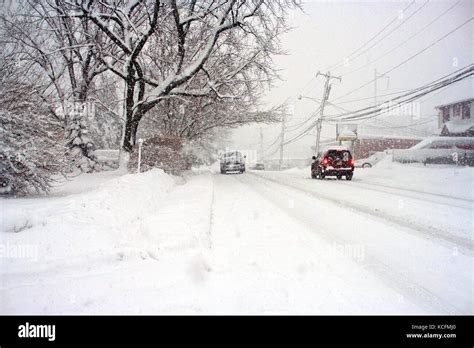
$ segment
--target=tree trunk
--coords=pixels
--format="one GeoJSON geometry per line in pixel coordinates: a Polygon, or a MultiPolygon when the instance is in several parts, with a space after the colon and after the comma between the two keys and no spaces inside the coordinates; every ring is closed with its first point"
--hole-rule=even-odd
{"type": "Polygon", "coordinates": [[[132,117],[127,114],[129,113],[127,113],[124,131],[123,143],[122,146],[123,150],[127,152],[131,152],[133,148],[134,145],[132,141],[133,133],[132,121],[132,117]]]}
{"type": "MultiPolygon", "coordinates": [[[[136,81],[132,76],[126,80],[126,94],[125,101],[126,105],[125,110],[126,115],[125,116],[126,121],[125,122],[124,134],[122,146],[123,150],[130,153],[135,145],[136,141],[136,136],[138,128],[138,124],[141,117],[141,110],[134,110],[134,106],[135,102],[134,98],[135,92],[136,81]]],[[[128,71],[129,77],[134,67],[129,67],[130,71],[128,71]]]]}

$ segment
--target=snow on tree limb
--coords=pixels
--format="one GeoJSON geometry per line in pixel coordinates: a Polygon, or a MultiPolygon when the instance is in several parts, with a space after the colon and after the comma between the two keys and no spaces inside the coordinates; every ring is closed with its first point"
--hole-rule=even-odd
{"type": "MultiPolygon", "coordinates": [[[[191,99],[210,101],[223,110],[239,103],[247,108],[247,112],[254,112],[263,89],[277,74],[272,65],[272,57],[280,52],[278,36],[287,30],[284,18],[287,10],[299,6],[299,0],[120,0],[114,1],[96,0],[50,0],[45,3],[27,0],[27,4],[34,9],[36,17],[53,29],[53,35],[63,44],[50,46],[40,55],[45,62],[46,71],[54,81],[57,68],[48,68],[48,51],[54,57],[62,57],[64,70],[69,77],[67,83],[71,88],[64,88],[64,77],[56,88],[81,100],[87,95],[87,89],[95,77],[105,72],[110,73],[124,82],[124,106],[125,130],[123,148],[129,152],[134,145],[138,128],[143,116],[170,98],[176,98],[180,102],[191,99]]],[[[229,124],[239,124],[239,116],[242,122],[251,121],[242,109],[229,124]]],[[[209,117],[208,112],[201,112],[201,117],[209,117]]],[[[197,124],[191,120],[186,124],[197,124]]]]}

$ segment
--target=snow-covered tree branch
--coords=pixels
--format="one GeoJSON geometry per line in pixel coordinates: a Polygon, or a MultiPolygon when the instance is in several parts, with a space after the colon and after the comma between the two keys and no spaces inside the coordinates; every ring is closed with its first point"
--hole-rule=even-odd
{"type": "Polygon", "coordinates": [[[266,83],[276,76],[271,63],[271,57],[279,52],[278,37],[287,30],[284,18],[286,10],[299,5],[297,0],[259,1],[252,0],[186,1],[171,0],[163,1],[94,1],[63,1],[66,8],[65,17],[85,19],[95,25],[98,30],[108,37],[110,45],[98,48],[107,67],[125,82],[125,129],[123,148],[129,152],[134,146],[138,127],[143,116],[170,96],[216,97],[220,99],[233,99],[242,97],[256,92],[258,84],[266,83]]]}

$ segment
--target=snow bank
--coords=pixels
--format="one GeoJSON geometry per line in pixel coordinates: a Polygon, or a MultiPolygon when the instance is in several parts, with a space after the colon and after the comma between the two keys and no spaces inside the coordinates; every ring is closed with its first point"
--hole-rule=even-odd
{"type": "MultiPolygon", "coordinates": [[[[1,200],[2,216],[2,222],[0,228],[0,236],[2,244],[10,243],[17,244],[32,244],[37,246],[40,260],[56,260],[73,256],[102,252],[124,244],[133,239],[137,232],[141,219],[157,210],[175,184],[175,180],[161,170],[157,169],[144,173],[138,174],[129,174],[110,179],[98,185],[94,190],[62,197],[52,197],[33,199],[1,200]]],[[[93,180],[95,176],[88,174],[89,180],[93,180]]],[[[12,264],[17,263],[9,259],[12,264]]],[[[63,187],[63,192],[68,190],[63,187]]]]}
{"type": "Polygon", "coordinates": [[[210,173],[216,174],[220,172],[220,163],[217,161],[210,165],[202,165],[198,167],[193,167],[191,168],[191,172],[195,174],[210,173]]]}
{"type": "Polygon", "coordinates": [[[94,220],[98,223],[111,226],[122,226],[123,223],[132,222],[138,219],[140,216],[149,214],[158,208],[166,194],[174,187],[175,183],[172,177],[166,174],[160,169],[153,170],[139,174],[129,174],[107,182],[99,186],[97,190],[91,193],[72,200],[71,205],[72,210],[77,211],[79,216],[87,216],[94,220]]]}
{"type": "MultiPolygon", "coordinates": [[[[0,313],[68,314],[73,313],[139,313],[152,305],[161,306],[160,297],[156,295],[156,287],[167,289],[177,281],[181,290],[192,294],[209,272],[210,227],[213,197],[212,177],[210,173],[194,176],[190,174],[186,180],[168,175],[161,170],[156,169],[140,174],[127,174],[114,177],[112,172],[82,175],[60,188],[61,194],[35,199],[5,199],[0,201],[3,216],[0,232],[0,245],[2,252],[0,259],[0,313]],[[89,183],[83,185],[84,191],[80,192],[79,186],[83,179],[89,183]],[[95,188],[90,187],[92,181],[97,183],[95,188]]],[[[176,291],[171,287],[171,296],[176,291]]],[[[179,310],[179,305],[170,311],[179,310]]]]}
{"type": "Polygon", "coordinates": [[[362,169],[356,169],[354,179],[358,181],[360,180],[365,182],[391,186],[400,188],[444,195],[454,197],[469,199],[473,199],[472,184],[472,179],[474,176],[474,167],[448,165],[412,163],[404,164],[396,162],[392,162],[391,156],[387,156],[372,168],[362,169]]]}

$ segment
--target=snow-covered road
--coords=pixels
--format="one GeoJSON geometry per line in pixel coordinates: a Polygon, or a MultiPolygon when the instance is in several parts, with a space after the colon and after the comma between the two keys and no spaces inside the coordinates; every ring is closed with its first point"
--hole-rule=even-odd
{"type": "Polygon", "coordinates": [[[222,175],[205,172],[188,177],[185,183],[174,180],[160,172],[102,178],[98,187],[48,198],[2,201],[2,211],[6,218],[0,233],[2,244],[12,247],[30,244],[39,248],[36,259],[13,257],[0,258],[0,313],[41,313],[268,314],[469,314],[474,313],[473,290],[473,187],[469,186],[471,172],[447,168],[422,184],[413,182],[427,174],[430,169],[412,168],[411,179],[394,181],[382,170],[361,170],[352,182],[310,180],[308,170],[292,170],[284,172],[250,172],[243,175],[222,175]],[[458,175],[457,185],[440,185],[453,175],[458,175]]]}
{"type": "Polygon", "coordinates": [[[444,219],[452,218],[451,226],[443,219],[436,225],[432,221],[439,217],[437,209],[440,204],[441,198],[434,204],[430,199],[430,195],[424,194],[414,198],[398,198],[406,191],[401,189],[394,192],[374,192],[365,185],[352,185],[352,182],[334,181],[318,181],[307,178],[301,179],[278,173],[255,173],[242,180],[268,200],[279,206],[281,211],[331,244],[351,248],[359,246],[364,256],[359,265],[368,271],[403,296],[411,300],[428,312],[436,308],[441,313],[463,313],[465,308],[473,308],[472,277],[472,264],[473,247],[469,229],[470,225],[462,226],[460,216],[471,216],[469,202],[463,205],[445,207],[444,219]],[[432,220],[424,218],[433,214],[432,220]]]}

